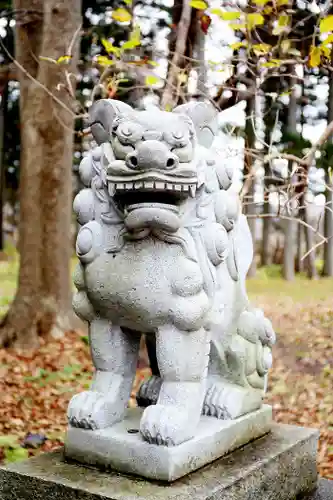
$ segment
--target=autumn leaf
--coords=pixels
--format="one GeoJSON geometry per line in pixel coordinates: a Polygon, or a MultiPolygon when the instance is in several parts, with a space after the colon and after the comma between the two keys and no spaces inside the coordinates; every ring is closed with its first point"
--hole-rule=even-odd
{"type": "Polygon", "coordinates": [[[14,449],[9,449],[5,450],[5,463],[9,463],[14,462],[25,460],[29,458],[29,453],[27,449],[23,448],[16,448],[14,449]]]}
{"type": "Polygon", "coordinates": [[[222,20],[229,21],[236,20],[240,18],[240,12],[236,11],[222,11],[222,9],[212,9],[211,13],[219,16],[222,20]]]}
{"type": "Polygon", "coordinates": [[[262,55],[266,54],[271,50],[272,46],[268,44],[260,43],[262,44],[256,44],[252,45],[252,49],[256,55],[262,55]]]}
{"type": "Polygon", "coordinates": [[[115,62],[115,61],[111,59],[106,56],[97,56],[97,63],[102,66],[110,66],[116,63],[115,62]]]}
{"type": "Polygon", "coordinates": [[[321,61],[321,51],[320,47],[313,46],[312,45],[310,49],[309,66],[313,68],[314,68],[319,66],[321,61]]]}
{"type": "Polygon", "coordinates": [[[323,39],[322,45],[327,45],[333,43],[333,34],[329,35],[324,41],[323,39]]]}
{"type": "Polygon", "coordinates": [[[320,28],[320,33],[326,33],[332,31],[333,31],[333,14],[322,19],[320,23],[319,30],[320,28]]]}
{"type": "Polygon", "coordinates": [[[267,3],[271,1],[269,0],[254,0],[254,3],[259,6],[263,6],[267,4],[267,3]]]}
{"type": "Polygon", "coordinates": [[[189,4],[192,8],[200,10],[204,10],[208,8],[208,4],[205,1],[201,0],[191,0],[189,3],[189,4]]]}
{"type": "Polygon", "coordinates": [[[61,56],[57,59],[57,63],[60,64],[67,64],[71,61],[72,57],[71,55],[63,55],[65,56],[61,56]]]}
{"type": "Polygon", "coordinates": [[[272,32],[273,34],[277,36],[289,29],[290,25],[290,16],[286,15],[287,14],[283,14],[279,16],[277,24],[274,28],[272,32]]]}
{"type": "Polygon", "coordinates": [[[250,31],[256,26],[264,24],[264,18],[261,14],[257,13],[252,13],[247,15],[247,26],[250,31]]]}
{"type": "Polygon", "coordinates": [[[108,53],[112,53],[116,55],[116,57],[120,57],[121,53],[121,48],[113,46],[113,44],[109,41],[107,39],[103,38],[101,41],[105,49],[108,53]]]}
{"type": "Polygon", "coordinates": [[[126,22],[130,22],[132,18],[132,15],[125,9],[123,8],[119,8],[113,11],[111,16],[114,20],[122,23],[126,22]]]}
{"type": "Polygon", "coordinates": [[[283,61],[279,59],[272,59],[268,61],[261,64],[263,67],[270,68],[275,68],[279,67],[282,63],[283,61]]]}
{"type": "Polygon", "coordinates": [[[147,75],[145,79],[145,85],[150,86],[152,86],[160,82],[160,79],[154,75],[147,75]]]}
{"type": "Polygon", "coordinates": [[[242,42],[236,42],[230,45],[230,48],[233,50],[239,50],[239,49],[244,47],[244,48],[248,46],[248,43],[244,41],[240,41],[242,42]]]}

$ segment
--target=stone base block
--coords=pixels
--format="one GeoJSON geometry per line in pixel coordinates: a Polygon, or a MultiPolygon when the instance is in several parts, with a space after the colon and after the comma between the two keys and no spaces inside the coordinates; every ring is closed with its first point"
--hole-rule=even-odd
{"type": "Polygon", "coordinates": [[[161,500],[298,500],[302,498],[324,499],[333,497],[319,496],[302,496],[314,490],[317,480],[316,463],[317,443],[319,433],[315,430],[285,425],[273,424],[271,432],[240,449],[189,475],[172,483],[155,482],[111,472],[102,472],[97,469],[75,464],[65,463],[62,450],[42,455],[27,461],[0,468],[0,500],[161,500]]]}
{"type": "Polygon", "coordinates": [[[150,444],[143,440],[138,431],[143,408],[137,408],[129,409],[123,421],[107,429],[91,431],[72,427],[68,430],[65,447],[65,454],[67,458],[78,462],[124,473],[138,475],[149,479],[165,481],[173,481],[194,471],[249,442],[269,432],[272,424],[272,411],[270,406],[264,405],[261,409],[233,420],[223,421],[212,417],[202,416],[196,435],[193,439],[177,446],[169,447],[150,444]]]}

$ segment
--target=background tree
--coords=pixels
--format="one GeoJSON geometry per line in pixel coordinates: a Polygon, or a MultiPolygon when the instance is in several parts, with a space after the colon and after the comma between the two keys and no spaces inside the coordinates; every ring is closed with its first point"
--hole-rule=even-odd
{"type": "Polygon", "coordinates": [[[1,344],[6,345],[15,339],[18,345],[34,345],[37,341],[37,336],[46,332],[69,329],[70,325],[71,307],[71,289],[69,283],[70,275],[69,268],[71,251],[70,230],[72,190],[71,185],[71,170],[73,147],[73,121],[75,114],[70,108],[69,96],[63,89],[57,90],[59,83],[64,82],[64,72],[61,61],[67,65],[68,73],[75,71],[78,58],[78,35],[74,41],[73,36],[78,33],[81,21],[81,6],[79,0],[15,0],[14,7],[19,14],[16,18],[16,56],[20,86],[20,118],[24,126],[21,130],[20,205],[20,223],[19,230],[21,258],[18,287],[15,299],[2,325],[0,332],[1,344]],[[52,58],[54,63],[42,58],[52,58]]]}

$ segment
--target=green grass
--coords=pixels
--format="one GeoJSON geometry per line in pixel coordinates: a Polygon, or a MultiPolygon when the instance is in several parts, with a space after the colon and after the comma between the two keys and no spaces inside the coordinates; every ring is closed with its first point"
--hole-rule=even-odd
{"type": "Polygon", "coordinates": [[[251,298],[255,299],[256,296],[266,296],[270,299],[276,297],[277,300],[283,297],[289,297],[295,302],[305,302],[322,301],[333,295],[333,278],[321,278],[317,280],[309,280],[304,273],[297,275],[294,281],[288,282],[282,278],[280,266],[272,265],[274,266],[265,267],[258,269],[257,274],[255,278],[248,279],[247,284],[248,293],[251,298]]]}

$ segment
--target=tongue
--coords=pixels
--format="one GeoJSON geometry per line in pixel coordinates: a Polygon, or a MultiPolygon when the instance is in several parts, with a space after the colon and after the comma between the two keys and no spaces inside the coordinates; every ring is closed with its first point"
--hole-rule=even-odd
{"type": "Polygon", "coordinates": [[[177,207],[170,205],[159,204],[155,203],[156,204],[144,204],[132,205],[128,207],[128,214],[125,220],[125,224],[128,230],[133,231],[137,231],[144,228],[161,229],[168,232],[174,233],[180,228],[180,220],[177,207]]]}

